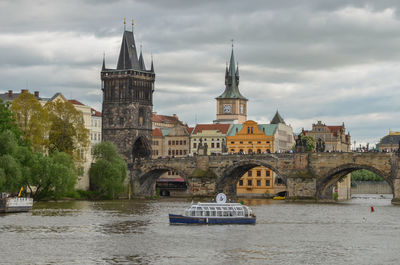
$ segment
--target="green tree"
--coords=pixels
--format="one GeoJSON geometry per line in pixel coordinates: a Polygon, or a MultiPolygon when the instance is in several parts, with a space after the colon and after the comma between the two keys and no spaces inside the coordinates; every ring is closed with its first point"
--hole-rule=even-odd
{"type": "Polygon", "coordinates": [[[5,191],[14,192],[18,191],[21,185],[22,181],[21,167],[18,160],[14,156],[17,150],[18,146],[15,136],[11,131],[4,131],[0,133],[0,191],[5,191]]]}
{"type": "Polygon", "coordinates": [[[360,170],[354,171],[351,173],[351,177],[352,181],[384,181],[384,179],[378,175],[368,170],[362,169],[360,170]]]}
{"type": "Polygon", "coordinates": [[[82,112],[78,111],[71,102],[56,101],[58,102],[50,102],[45,105],[45,107],[48,111],[50,124],[48,150],[51,152],[57,151],[64,152],[73,156],[76,161],[82,160],[81,151],[87,148],[89,144],[89,130],[85,128],[85,126],[82,112]]]}
{"type": "Polygon", "coordinates": [[[304,138],[306,141],[306,152],[309,152],[315,150],[316,143],[314,138],[310,136],[306,136],[302,135],[301,137],[302,141],[304,138]]]}
{"type": "Polygon", "coordinates": [[[49,124],[48,114],[46,110],[42,106],[38,100],[31,94],[27,92],[24,92],[15,99],[12,104],[11,109],[15,114],[17,123],[19,128],[22,132],[24,138],[30,143],[33,150],[45,152],[45,146],[47,145],[49,124]]]}
{"type": "Polygon", "coordinates": [[[29,177],[26,178],[26,185],[35,200],[52,197],[58,199],[73,191],[77,178],[74,162],[71,156],[65,153],[59,152],[56,151],[49,156],[45,156],[40,153],[35,153],[30,163],[30,172],[29,177]]]}
{"type": "Polygon", "coordinates": [[[125,161],[122,157],[118,152],[114,144],[110,142],[102,142],[96,145],[95,145],[92,151],[94,162],[91,167],[89,173],[94,190],[99,196],[109,198],[115,198],[117,194],[124,190],[124,182],[126,178],[127,174],[127,166],[125,161]]]}
{"type": "Polygon", "coordinates": [[[2,100],[0,98],[0,132],[3,132],[7,130],[12,132],[16,137],[18,139],[21,134],[16,123],[14,113],[11,112],[9,108],[9,103],[4,104],[2,100]]]}

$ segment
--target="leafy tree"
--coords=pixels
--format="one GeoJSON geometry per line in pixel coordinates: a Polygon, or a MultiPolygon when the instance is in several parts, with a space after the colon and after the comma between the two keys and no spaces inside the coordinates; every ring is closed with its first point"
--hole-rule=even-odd
{"type": "Polygon", "coordinates": [[[384,179],[378,175],[368,170],[360,169],[362,170],[358,170],[351,173],[351,177],[352,181],[384,181],[384,179]]]}
{"type": "Polygon", "coordinates": [[[306,136],[302,135],[301,137],[302,141],[304,138],[306,141],[306,152],[309,152],[315,150],[316,143],[314,138],[311,136],[306,136]]]}
{"type": "Polygon", "coordinates": [[[49,156],[45,156],[40,153],[36,153],[34,154],[30,163],[30,173],[28,178],[26,178],[27,186],[34,199],[38,200],[49,197],[60,198],[73,191],[77,176],[74,162],[71,156],[65,153],[59,152],[56,151],[49,156]]]}
{"type": "Polygon", "coordinates": [[[17,159],[14,158],[18,145],[14,134],[10,131],[4,131],[0,133],[0,190],[6,190],[11,192],[15,192],[19,190],[21,184],[22,178],[21,171],[21,167],[17,159]]]}
{"type": "Polygon", "coordinates": [[[80,155],[79,151],[88,147],[89,143],[89,130],[85,128],[82,112],[76,110],[72,103],[68,102],[56,101],[58,102],[50,102],[45,105],[45,107],[48,111],[50,124],[48,148],[51,153],[56,151],[63,152],[72,155],[77,162],[83,158],[80,155]]]}
{"type": "Polygon", "coordinates": [[[15,114],[17,123],[19,128],[22,132],[25,139],[30,143],[33,150],[36,151],[45,151],[44,149],[47,144],[48,137],[49,121],[47,112],[36,98],[30,93],[27,92],[23,93],[14,100],[12,104],[11,109],[15,114]]]}
{"type": "Polygon", "coordinates": [[[100,196],[108,198],[114,198],[119,193],[124,190],[124,183],[127,173],[127,166],[125,161],[122,157],[118,152],[114,144],[110,142],[102,142],[94,146],[92,150],[93,157],[95,162],[92,165],[89,172],[94,191],[100,196]]]}
{"type": "Polygon", "coordinates": [[[3,132],[7,130],[11,131],[16,137],[18,140],[20,135],[21,134],[16,123],[15,119],[15,115],[10,111],[9,107],[9,103],[4,104],[0,98],[0,132],[3,132]]]}

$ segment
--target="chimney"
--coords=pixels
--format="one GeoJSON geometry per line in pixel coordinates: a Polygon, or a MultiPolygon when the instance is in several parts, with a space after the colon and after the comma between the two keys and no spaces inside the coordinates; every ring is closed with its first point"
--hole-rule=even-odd
{"type": "Polygon", "coordinates": [[[34,91],[34,96],[37,98],[39,98],[39,91],[34,91]]]}
{"type": "Polygon", "coordinates": [[[28,90],[26,89],[21,89],[21,94],[28,92],[28,90]]]}
{"type": "Polygon", "coordinates": [[[13,95],[13,90],[8,90],[8,97],[10,97],[10,99],[13,95]]]}

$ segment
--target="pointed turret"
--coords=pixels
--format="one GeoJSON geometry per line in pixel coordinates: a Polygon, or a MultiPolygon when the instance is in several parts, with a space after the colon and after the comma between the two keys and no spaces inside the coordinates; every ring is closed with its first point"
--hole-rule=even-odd
{"type": "Polygon", "coordinates": [[[103,54],[103,60],[102,67],[102,71],[106,70],[105,63],[105,54],[103,54]]]}
{"type": "Polygon", "coordinates": [[[271,121],[270,123],[273,124],[277,124],[281,123],[285,124],[285,121],[283,119],[280,115],[278,111],[279,110],[277,110],[275,115],[271,121]]]}
{"type": "Polygon", "coordinates": [[[239,91],[239,78],[238,65],[236,69],[234,54],[233,45],[232,47],[231,56],[230,58],[229,69],[227,65],[226,67],[225,80],[225,85],[226,87],[224,93],[223,93],[218,97],[216,98],[230,98],[235,99],[237,98],[247,100],[239,91]]]}
{"type": "Polygon", "coordinates": [[[142,50],[140,51],[139,62],[140,70],[146,71],[146,69],[145,64],[143,59],[142,50]]]}
{"type": "Polygon", "coordinates": [[[151,70],[150,70],[153,74],[154,72],[154,68],[153,61],[153,57],[151,57],[151,70]]]}
{"type": "Polygon", "coordinates": [[[117,70],[126,70],[128,69],[141,70],[138,59],[137,54],[135,41],[133,32],[124,30],[124,33],[117,65],[117,70]]]}

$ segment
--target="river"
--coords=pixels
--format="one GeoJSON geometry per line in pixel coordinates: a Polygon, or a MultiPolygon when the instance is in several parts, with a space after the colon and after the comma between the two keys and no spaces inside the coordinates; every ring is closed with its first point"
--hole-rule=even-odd
{"type": "Polygon", "coordinates": [[[33,210],[28,213],[0,215],[0,264],[7,264],[249,264],[400,264],[400,207],[391,204],[389,194],[382,198],[378,195],[359,195],[348,202],[333,204],[296,203],[268,200],[246,200],[246,204],[250,205],[257,216],[257,225],[199,225],[195,226],[169,225],[167,213],[181,213],[190,202],[183,200],[162,199],[158,200],[82,201],[36,203],[33,210]],[[375,212],[370,212],[370,206],[374,206],[375,212]]]}

